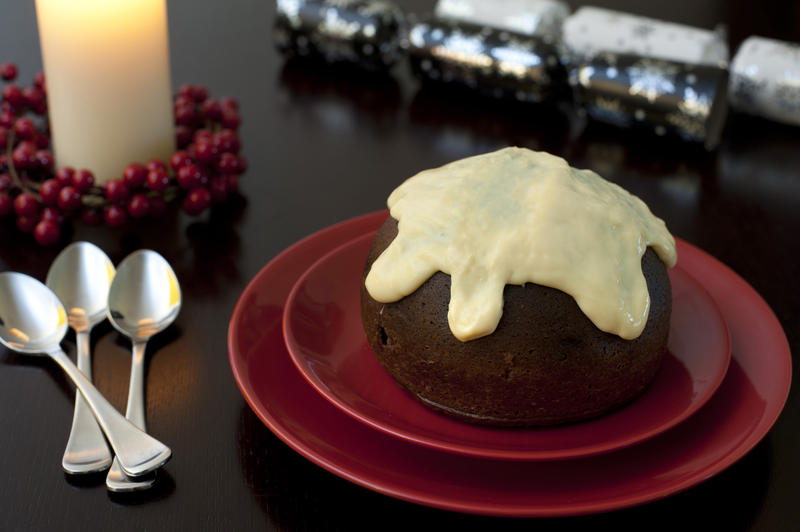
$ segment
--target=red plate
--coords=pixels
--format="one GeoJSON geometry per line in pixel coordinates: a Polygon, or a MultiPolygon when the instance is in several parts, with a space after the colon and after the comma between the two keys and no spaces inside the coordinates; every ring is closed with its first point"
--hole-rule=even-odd
{"type": "Polygon", "coordinates": [[[436,451],[391,437],[360,423],[331,405],[307,384],[290,360],[281,331],[281,315],[287,295],[301,274],[324,254],[359,235],[378,228],[387,215],[381,212],[344,222],[302,240],[271,261],[247,286],[234,310],[229,329],[229,355],[233,373],[243,395],[256,414],[283,441],[316,464],[359,485],[404,500],[455,511],[506,516],[563,516],[606,511],[651,501],[688,488],[731,465],[760,441],[779,415],[789,392],[791,362],[788,344],[776,318],[767,305],[750,286],[720,262],[684,242],[679,243],[680,263],[708,290],[722,312],[731,334],[732,360],[725,379],[715,395],[696,414],[664,434],[623,450],[582,459],[540,462],[516,462],[478,459],[436,451]]]}
{"type": "Polygon", "coordinates": [[[431,448],[477,457],[510,460],[546,460],[572,458],[616,450],[648,439],[678,424],[699,409],[713,394],[724,378],[730,359],[728,331],[722,316],[707,292],[681,266],[670,270],[673,293],[673,309],[669,343],[670,352],[654,382],[643,395],[626,407],[592,421],[549,428],[529,429],[502,429],[482,427],[462,423],[428,409],[399,387],[382,367],[368,345],[362,326],[360,307],[360,286],[365,260],[375,233],[370,232],[339,247],[312,265],[295,285],[285,304],[283,330],[289,353],[300,372],[314,388],[333,404],[356,419],[386,433],[431,448]]]}

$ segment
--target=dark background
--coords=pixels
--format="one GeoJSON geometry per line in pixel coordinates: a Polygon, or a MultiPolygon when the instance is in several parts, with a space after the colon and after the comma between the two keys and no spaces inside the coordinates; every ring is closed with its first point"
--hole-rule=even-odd
{"type": "MultiPolygon", "coordinates": [[[[236,386],[227,361],[226,334],[231,311],[246,283],[278,252],[313,231],[345,219],[382,208],[388,193],[408,175],[452,160],[512,144],[547,150],[566,157],[574,166],[592,168],[643,198],[675,234],[719,258],[754,286],[778,315],[795,353],[800,347],[800,310],[797,259],[800,249],[800,129],[736,114],[729,116],[719,150],[709,154],[692,146],[597,125],[582,129],[554,108],[505,103],[420,88],[401,62],[387,78],[282,61],[270,43],[274,4],[268,1],[168,0],[173,87],[185,82],[205,83],[213,96],[238,96],[244,120],[241,133],[250,168],[241,185],[244,199],[196,219],[174,212],[161,221],[111,230],[78,226],[72,238],[98,243],[116,263],[138,247],[159,250],[174,266],[184,290],[184,309],[173,327],[153,340],[148,348],[147,409],[149,430],[172,447],[174,455],[155,490],[130,497],[110,497],[100,476],[77,481],[66,478],[59,467],[72,415],[73,387],[50,360],[19,356],[0,347],[0,529],[238,530],[258,528],[294,530],[479,527],[489,529],[643,529],[797,530],[800,484],[800,412],[796,393],[791,395],[782,416],[761,444],[731,468],[698,486],[661,501],[604,515],[555,520],[506,520],[449,513],[399,501],[359,488],[309,463],[273,436],[249,409],[236,386]]],[[[732,52],[748,34],[800,41],[800,2],[644,1],[596,2],[620,10],[710,28],[719,22],[727,24],[732,52]]],[[[16,61],[25,83],[41,68],[33,2],[3,0],[0,12],[0,61],[16,61]]],[[[130,346],[105,324],[93,332],[95,383],[118,408],[125,410],[130,346]]],[[[59,248],[45,249],[0,223],[0,270],[17,270],[43,279],[59,248]]],[[[402,1],[403,8],[420,13],[432,10],[434,1],[402,1]]]]}

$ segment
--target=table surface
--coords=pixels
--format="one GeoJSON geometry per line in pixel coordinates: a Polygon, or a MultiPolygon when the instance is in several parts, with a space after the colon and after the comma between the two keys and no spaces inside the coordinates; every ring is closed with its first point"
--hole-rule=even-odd
{"type": "MultiPolygon", "coordinates": [[[[277,253],[315,230],[382,207],[389,192],[405,178],[422,169],[511,144],[547,150],[566,157],[575,166],[592,168],[643,198],[674,233],[720,259],[749,282],[775,311],[795,352],[800,352],[800,284],[796,260],[800,253],[800,129],[741,115],[729,115],[720,149],[710,154],[689,145],[592,124],[577,128],[557,110],[543,106],[528,107],[420,88],[402,62],[385,78],[283,61],[270,42],[275,5],[268,1],[169,0],[173,84],[205,83],[213,94],[238,96],[244,119],[241,133],[251,168],[242,181],[242,200],[196,219],[174,212],[161,221],[116,229],[77,227],[72,238],[98,243],[116,263],[138,247],[155,248],[173,264],[184,290],[185,304],[176,324],[150,343],[146,381],[148,428],[175,451],[155,490],[130,496],[109,496],[102,476],[72,480],[59,469],[72,413],[73,387],[52,361],[16,355],[0,347],[0,493],[2,530],[90,529],[171,530],[261,529],[314,530],[369,528],[452,527],[587,529],[601,526],[674,530],[679,527],[769,531],[795,529],[798,521],[800,402],[793,393],[773,429],[755,449],[727,470],[685,492],[635,508],[600,515],[530,522],[451,513],[402,502],[354,485],[317,467],[287,447],[260,422],[239,393],[228,363],[226,333],[232,310],[247,282],[277,253]]],[[[750,33],[800,42],[800,6],[788,1],[774,7],[742,1],[681,1],[643,4],[618,0],[598,4],[709,28],[725,22],[733,49],[750,33]]],[[[33,2],[5,2],[0,20],[0,61],[16,60],[25,80],[41,68],[33,2]]],[[[124,411],[129,370],[129,344],[105,323],[93,335],[96,386],[124,411]]],[[[43,249],[5,226],[0,231],[0,270],[17,270],[43,279],[59,248],[43,249]]],[[[433,0],[402,1],[403,7],[419,13],[432,10],[433,0]]],[[[75,352],[69,336],[65,346],[75,352]]]]}

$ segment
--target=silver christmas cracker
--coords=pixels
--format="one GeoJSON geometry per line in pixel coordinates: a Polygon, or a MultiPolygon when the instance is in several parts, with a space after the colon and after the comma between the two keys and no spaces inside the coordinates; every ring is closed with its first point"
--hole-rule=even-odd
{"type": "Polygon", "coordinates": [[[434,12],[437,18],[445,18],[503,29],[529,35],[534,35],[556,39],[560,38],[562,25],[570,13],[569,7],[563,2],[559,0],[438,0],[434,12]]]}
{"type": "Polygon", "coordinates": [[[712,31],[606,9],[586,6],[579,9],[565,20],[563,31],[563,41],[571,57],[570,64],[579,64],[590,59],[599,52],[624,53],[675,61],[690,64],[713,65],[723,67],[727,65],[729,54],[725,32],[720,28],[712,31]]]}
{"type": "Polygon", "coordinates": [[[522,101],[539,102],[549,98],[566,85],[566,72],[559,60],[559,53],[555,46],[536,36],[529,36],[485,26],[451,20],[433,18],[412,24],[408,37],[410,58],[413,71],[424,80],[460,84],[491,96],[512,98],[522,101]]]}
{"type": "Polygon", "coordinates": [[[755,36],[751,36],[743,42],[732,61],[730,69],[729,96],[733,108],[742,111],[789,124],[800,125],[800,44],[789,43],[755,36]]]}
{"type": "Polygon", "coordinates": [[[371,70],[385,70],[402,57],[401,36],[404,32],[404,17],[402,12],[390,2],[379,0],[277,0],[277,12],[274,30],[275,44],[280,51],[289,56],[318,56],[330,62],[344,62],[356,64],[371,70]]]}
{"type": "Polygon", "coordinates": [[[686,140],[703,143],[708,150],[714,149],[718,144],[727,109],[726,100],[727,70],[714,66],[689,64],[624,54],[600,53],[571,72],[570,82],[574,87],[577,102],[588,115],[595,120],[623,127],[643,127],[654,131],[657,135],[674,134],[686,140]]]}

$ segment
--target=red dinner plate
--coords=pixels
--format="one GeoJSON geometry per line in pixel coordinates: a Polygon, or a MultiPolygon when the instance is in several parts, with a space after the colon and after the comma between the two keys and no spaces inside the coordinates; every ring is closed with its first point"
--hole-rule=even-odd
{"type": "Polygon", "coordinates": [[[591,421],[539,429],[501,429],[476,426],[457,421],[428,409],[399,387],[382,367],[369,346],[362,327],[360,304],[360,286],[365,260],[375,233],[371,231],[337,248],[314,263],[296,283],[285,304],[283,331],[288,350],[296,366],[309,383],[330,402],[356,419],[388,434],[428,447],[470,456],[508,460],[549,460],[581,457],[618,449],[646,440],[680,423],[700,408],[713,394],[724,378],[730,359],[728,331],[720,312],[707,292],[680,266],[670,270],[673,298],[669,351],[655,380],[645,393],[626,407],[591,421]]]}
{"type": "Polygon", "coordinates": [[[757,293],[732,271],[708,255],[685,243],[679,242],[679,261],[708,291],[724,315],[731,335],[732,359],[726,377],[716,393],[698,412],[672,429],[638,445],[610,453],[564,461],[498,461],[463,456],[418,446],[377,431],[341,412],[308,385],[290,360],[282,334],[281,319],[286,297],[303,272],[324,254],[356,237],[380,226],[387,214],[383,211],[338,224],[298,242],[267,264],[246,287],[237,304],[230,323],[228,339],[230,364],[241,392],[257,416],[288,445],[318,465],[350,481],[389,496],[448,510],[492,515],[525,517],[574,515],[612,510],[655,500],[693,486],[729,466],[758,444],[776,420],[788,395],[791,372],[789,346],[775,316],[757,293]]]}

